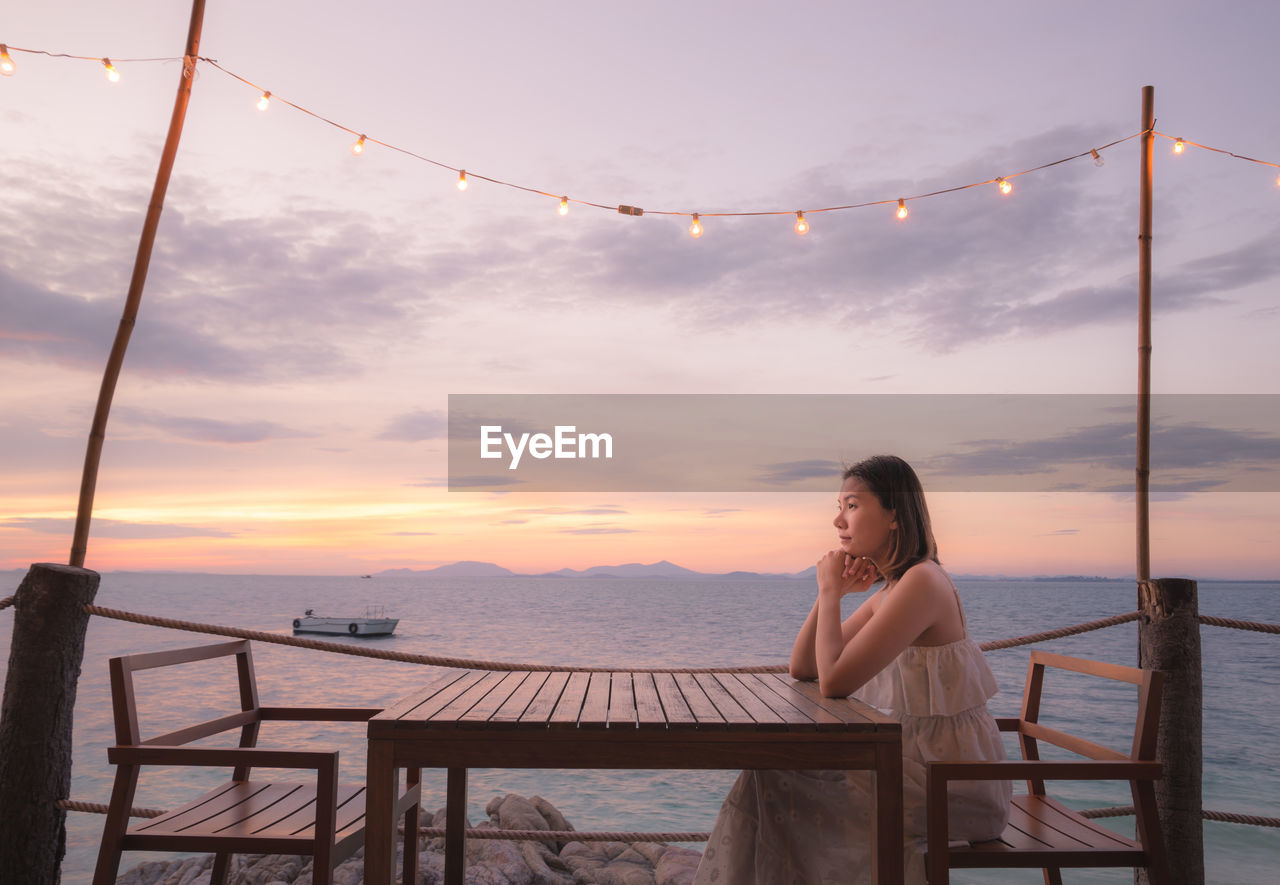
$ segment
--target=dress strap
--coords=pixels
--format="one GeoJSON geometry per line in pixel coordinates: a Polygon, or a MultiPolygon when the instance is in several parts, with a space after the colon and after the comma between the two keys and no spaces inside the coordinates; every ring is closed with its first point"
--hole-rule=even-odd
{"type": "Polygon", "coordinates": [[[967,620],[965,614],[964,607],[954,581],[944,568],[943,571],[952,589],[961,619],[965,638],[969,638],[967,627],[967,620]]]}

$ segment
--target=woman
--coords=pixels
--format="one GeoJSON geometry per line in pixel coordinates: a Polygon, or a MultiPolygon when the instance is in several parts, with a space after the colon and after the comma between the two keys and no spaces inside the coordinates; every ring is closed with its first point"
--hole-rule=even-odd
{"type": "MultiPolygon", "coordinates": [[[[1003,760],[1003,743],[985,702],[997,691],[995,679],[967,629],[957,591],[939,563],[922,487],[910,465],[895,456],[874,456],[845,470],[834,521],[840,547],[824,555],[817,565],[818,596],[795,641],[789,664],[793,678],[816,681],[825,697],[856,696],[903,723],[905,865],[907,883],[924,883],[925,811],[925,762],[940,759],[1003,760]],[[841,622],[842,596],[864,593],[881,580],[883,584],[841,622]]],[[[696,885],[809,885],[869,882],[871,873],[871,816],[874,805],[869,771],[744,771],[723,805],[694,880],[696,885]]],[[[950,831],[953,839],[980,840],[998,837],[1008,820],[1010,783],[978,781],[953,783],[949,797],[950,831]]]]}

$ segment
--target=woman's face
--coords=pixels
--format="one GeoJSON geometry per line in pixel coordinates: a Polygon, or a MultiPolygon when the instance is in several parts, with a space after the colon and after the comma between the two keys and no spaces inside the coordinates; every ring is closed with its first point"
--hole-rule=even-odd
{"type": "Polygon", "coordinates": [[[838,512],[833,522],[839,538],[839,545],[850,557],[865,556],[880,564],[885,560],[891,548],[892,530],[897,529],[893,511],[885,510],[877,497],[860,479],[850,478],[844,482],[838,494],[838,512]]]}

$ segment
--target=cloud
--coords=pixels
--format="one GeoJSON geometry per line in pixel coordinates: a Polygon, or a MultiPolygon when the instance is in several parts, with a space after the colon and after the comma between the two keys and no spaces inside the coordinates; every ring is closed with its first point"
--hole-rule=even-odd
{"type": "Polygon", "coordinates": [[[292,429],[273,422],[260,420],[248,421],[229,421],[203,417],[170,415],[155,411],[130,407],[122,407],[116,410],[116,416],[132,425],[158,429],[175,438],[202,443],[225,443],[238,444],[262,442],[271,439],[312,437],[314,434],[292,429]]]}
{"type": "Polygon", "coordinates": [[[432,531],[395,531],[395,532],[386,533],[393,536],[432,536],[439,533],[432,531]]]}
{"type": "Polygon", "coordinates": [[[377,435],[377,439],[394,441],[417,442],[424,440],[446,438],[448,431],[448,414],[440,410],[418,410],[395,417],[384,431],[377,435]]]}
{"type": "MultiPolygon", "coordinates": [[[[236,537],[236,533],[214,528],[162,523],[140,523],[94,517],[91,523],[91,535],[100,538],[129,539],[165,539],[203,537],[223,538],[236,537]]],[[[37,533],[71,536],[74,531],[74,519],[50,518],[13,518],[0,521],[0,528],[23,529],[37,533]]]]}
{"type": "MultiPolygon", "coordinates": [[[[1132,485],[1107,485],[1100,487],[1084,481],[1093,470],[1133,471],[1137,428],[1130,422],[1089,425],[1061,435],[1021,441],[987,440],[969,441],[969,450],[923,460],[920,467],[950,476],[977,477],[1032,475],[1069,469],[1083,477],[1080,481],[1063,483],[1059,489],[1092,488],[1104,491],[1132,491],[1132,485]]],[[[1275,486],[1275,468],[1280,465],[1280,437],[1257,431],[1213,427],[1194,422],[1167,424],[1152,422],[1151,441],[1152,491],[1173,492],[1207,491],[1227,485],[1233,480],[1251,477],[1253,490],[1275,486]]]]}
{"type": "Polygon", "coordinates": [[[517,509],[515,513],[549,516],[557,516],[568,515],[572,516],[595,515],[624,515],[629,511],[618,505],[600,505],[595,507],[579,508],[557,507],[523,508],[517,509]]]}
{"type": "Polygon", "coordinates": [[[815,478],[832,479],[839,476],[843,467],[836,461],[814,459],[770,464],[763,467],[759,477],[762,482],[783,485],[815,478]]]}
{"type": "Polygon", "coordinates": [[[557,531],[562,534],[585,535],[619,534],[626,533],[636,533],[638,530],[612,526],[587,526],[589,527],[571,528],[565,528],[557,531]]]}
{"type": "Polygon", "coordinates": [[[499,486],[505,486],[524,483],[525,481],[512,477],[477,475],[470,476],[450,476],[447,481],[447,486],[451,489],[488,488],[499,486]]]}

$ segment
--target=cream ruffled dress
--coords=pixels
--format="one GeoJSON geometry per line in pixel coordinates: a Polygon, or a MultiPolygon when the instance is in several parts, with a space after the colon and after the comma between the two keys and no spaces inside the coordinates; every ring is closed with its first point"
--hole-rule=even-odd
{"type": "MultiPolygon", "coordinates": [[[[871,882],[873,792],[869,771],[778,771],[743,771],[723,804],[694,879],[694,885],[848,885],[871,882]]],[[[985,703],[997,692],[996,681],[977,643],[967,637],[942,646],[911,646],[853,695],[902,722],[903,739],[905,883],[925,883],[924,855],[926,830],[925,762],[935,760],[1002,760],[1006,755],[996,724],[985,703]]],[[[950,836],[954,840],[983,840],[998,837],[1008,820],[1011,786],[1009,781],[954,782],[949,793],[950,836]]]]}

